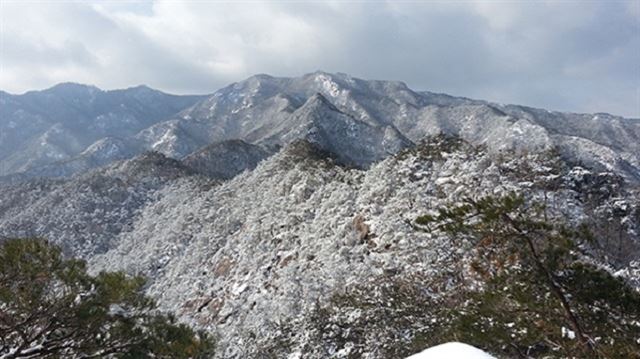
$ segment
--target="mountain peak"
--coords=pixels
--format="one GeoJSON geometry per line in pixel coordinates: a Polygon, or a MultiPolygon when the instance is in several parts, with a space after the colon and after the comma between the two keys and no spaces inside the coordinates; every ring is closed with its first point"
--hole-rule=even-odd
{"type": "Polygon", "coordinates": [[[335,76],[335,74],[321,70],[317,70],[315,71],[302,76],[305,77],[315,77],[322,76],[331,77],[335,76]]]}
{"type": "Polygon", "coordinates": [[[347,84],[354,84],[354,78],[346,74],[342,73],[332,73],[318,70],[312,73],[307,74],[302,76],[303,79],[311,79],[316,82],[327,83],[335,86],[339,84],[340,86],[344,86],[347,84]]]}
{"type": "Polygon", "coordinates": [[[109,93],[129,94],[137,98],[146,97],[153,97],[159,95],[168,95],[163,92],[142,84],[136,86],[123,89],[118,89],[106,91],[109,93]]]}
{"type": "Polygon", "coordinates": [[[352,77],[348,74],[341,72],[335,72],[335,73],[322,70],[316,70],[316,71],[303,75],[303,77],[325,77],[333,79],[337,79],[341,80],[352,79],[352,77]]]}
{"type": "Polygon", "coordinates": [[[71,82],[62,82],[64,83],[59,83],[49,88],[42,91],[43,92],[60,94],[65,95],[75,95],[88,93],[90,94],[103,91],[101,89],[93,85],[89,85],[71,82]]]}
{"type": "Polygon", "coordinates": [[[181,176],[192,174],[193,170],[188,167],[178,160],[168,157],[161,153],[154,151],[147,151],[127,161],[125,161],[115,165],[114,167],[123,173],[130,176],[145,177],[164,177],[177,178],[181,176]]]}
{"type": "Polygon", "coordinates": [[[275,78],[275,77],[268,74],[267,74],[259,73],[261,74],[256,74],[248,78],[248,79],[263,80],[271,80],[275,78]]]}
{"type": "Polygon", "coordinates": [[[156,92],[159,90],[156,90],[146,85],[142,84],[139,85],[127,88],[124,90],[137,91],[151,91],[156,92]]]}

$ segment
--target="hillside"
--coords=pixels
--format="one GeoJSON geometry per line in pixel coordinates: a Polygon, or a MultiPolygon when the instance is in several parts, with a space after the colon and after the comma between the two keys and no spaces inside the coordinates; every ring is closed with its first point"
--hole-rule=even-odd
{"type": "MultiPolygon", "coordinates": [[[[88,260],[90,271],[121,270],[149,277],[147,293],[158,301],[160,308],[176,313],[180,320],[218,335],[219,357],[336,357],[386,358],[406,356],[426,348],[423,334],[445,322],[446,315],[435,310],[449,299],[478,292],[489,282],[471,278],[470,269],[482,257],[475,247],[455,236],[421,230],[415,219],[466,199],[520,194],[533,209],[543,205],[545,220],[577,228],[585,224],[596,239],[575,249],[581,260],[640,288],[640,186],[640,121],[607,115],[566,114],[509,105],[501,105],[411,90],[399,82],[365,81],[344,75],[318,72],[298,78],[276,78],[261,74],[225,88],[168,118],[119,137],[106,137],[82,152],[76,159],[56,164],[62,178],[33,178],[22,172],[0,184],[0,237],[40,236],[62,246],[65,252],[88,260]],[[121,153],[120,160],[104,159],[103,151],[121,153]],[[118,152],[123,147],[136,150],[118,152]]],[[[513,279],[523,269],[514,266],[513,279]]]]}
{"type": "MultiPolygon", "coordinates": [[[[0,231],[4,236],[31,235],[45,236],[89,260],[93,269],[122,269],[150,277],[149,293],[158,299],[162,308],[176,312],[185,322],[217,332],[227,356],[247,357],[271,343],[280,325],[298,319],[298,344],[303,346],[308,315],[335,293],[346,293],[366,285],[375,288],[389,280],[404,278],[430,278],[430,285],[444,286],[460,270],[450,253],[457,250],[447,238],[433,237],[408,225],[417,215],[464,196],[519,192],[531,199],[546,200],[551,215],[569,219],[575,223],[594,220],[605,235],[623,230],[624,235],[593,254],[599,259],[604,250],[613,269],[632,275],[638,252],[639,205],[635,188],[626,186],[616,174],[566,166],[558,159],[547,155],[507,156],[500,158],[458,140],[434,139],[416,148],[388,158],[366,170],[344,168],[309,142],[296,142],[258,165],[255,170],[243,173],[224,183],[194,174],[179,163],[156,154],[125,162],[64,181],[31,183],[2,188],[0,231]]],[[[376,343],[369,344],[375,358],[376,343]]]]}
{"type": "Polygon", "coordinates": [[[104,91],[92,86],[70,83],[63,83],[42,91],[32,91],[19,95],[0,92],[0,176],[16,173],[27,172],[28,177],[67,175],[124,158],[131,158],[132,152],[141,153],[133,144],[128,144],[124,139],[151,125],[164,120],[200,100],[203,96],[178,96],[166,94],[145,86],[141,86],[120,90],[104,91]],[[77,163],[79,158],[86,162],[78,168],[68,165],[69,161],[77,163]],[[56,167],[57,162],[63,162],[62,169],[56,167]]]}

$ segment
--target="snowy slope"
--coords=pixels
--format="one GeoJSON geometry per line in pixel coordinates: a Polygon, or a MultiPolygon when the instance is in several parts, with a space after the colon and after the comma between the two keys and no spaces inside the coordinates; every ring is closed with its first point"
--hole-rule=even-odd
{"type": "Polygon", "coordinates": [[[116,163],[104,168],[81,175],[67,181],[45,179],[0,186],[0,231],[4,236],[19,237],[43,236],[62,246],[67,253],[83,257],[89,257],[110,249],[120,233],[131,227],[133,218],[150,201],[154,200],[157,190],[177,179],[191,174],[191,170],[182,164],[156,153],[148,153],[126,162],[116,163]]]}
{"type": "MultiPolygon", "coordinates": [[[[447,254],[451,250],[449,242],[417,232],[407,225],[406,220],[461,196],[503,193],[511,191],[531,191],[532,181],[512,174],[513,168],[541,160],[534,157],[517,157],[506,162],[496,161],[490,154],[463,148],[438,154],[439,160],[432,161],[415,154],[385,160],[366,171],[340,167],[325,159],[310,144],[297,143],[260,164],[257,168],[203,192],[200,181],[183,179],[161,189],[157,201],[149,204],[134,221],[132,230],[121,235],[116,247],[90,260],[95,269],[125,269],[133,273],[143,273],[153,278],[148,292],[159,298],[163,308],[178,312],[185,321],[219,332],[227,356],[250,357],[258,344],[246,342],[254,334],[268,342],[275,325],[306,314],[314,305],[315,301],[385,274],[439,276],[455,270],[447,254]],[[353,223],[363,218],[371,234],[363,237],[353,223]]],[[[550,205],[558,214],[580,222],[589,210],[574,190],[565,189],[546,195],[550,205]]],[[[540,166],[536,176],[553,178],[550,167],[540,166]]],[[[545,195],[541,188],[530,193],[541,198],[545,195]]]]}
{"type": "MultiPolygon", "coordinates": [[[[309,142],[295,141],[256,166],[222,183],[199,175],[183,163],[152,153],[65,180],[35,181],[0,187],[0,236],[44,236],[64,247],[67,252],[89,259],[92,270],[124,270],[149,277],[148,291],[164,309],[174,311],[183,321],[218,333],[222,357],[253,357],[261,348],[274,342],[283,323],[294,323],[293,348],[280,348],[279,357],[294,353],[297,346],[311,348],[312,357],[329,357],[347,348],[332,348],[311,340],[307,314],[329,296],[388,276],[440,278],[454,278],[459,263],[451,258],[451,241],[415,231],[406,221],[460,197],[521,191],[546,202],[553,213],[578,223],[588,217],[601,219],[617,230],[616,218],[637,242],[640,214],[637,192],[618,183],[615,176],[581,168],[557,167],[558,159],[538,155],[494,154],[458,141],[439,138],[374,164],[368,170],[338,166],[330,153],[309,142]]],[[[382,333],[373,333],[367,354],[371,358],[381,358],[382,333]]],[[[631,276],[635,269],[623,270],[628,260],[621,258],[617,268],[631,276]]]]}
{"type": "Polygon", "coordinates": [[[413,91],[402,82],[363,80],[339,73],[333,74],[319,71],[298,77],[286,78],[257,75],[219,90],[209,97],[174,97],[143,87],[105,92],[95,88],[65,83],[48,90],[17,96],[3,93],[0,127],[0,175],[21,172],[23,177],[62,175],[90,168],[93,162],[80,160],[83,165],[68,165],[69,161],[76,162],[80,153],[98,147],[103,138],[118,138],[127,145],[117,156],[98,155],[104,159],[93,166],[136,155],[147,150],[157,151],[173,158],[180,159],[210,144],[228,140],[241,140],[250,144],[265,146],[270,152],[299,139],[307,139],[336,154],[343,163],[365,167],[422,140],[424,136],[445,133],[459,136],[476,145],[483,145],[496,154],[503,151],[535,152],[556,149],[568,160],[602,168],[611,168],[634,181],[640,181],[640,120],[623,118],[605,114],[583,114],[561,113],[510,105],[502,105],[441,94],[413,91]],[[60,162],[62,169],[47,167],[28,172],[35,168],[60,162]],[[44,112],[43,108],[54,108],[52,113],[44,112]]]}
{"type": "MultiPolygon", "coordinates": [[[[97,145],[105,138],[125,138],[133,135],[141,130],[166,119],[203,98],[202,96],[174,96],[142,86],[122,90],[104,91],[92,86],[69,83],[64,83],[42,91],[32,91],[19,95],[14,95],[4,92],[0,92],[0,176],[18,172],[28,171],[60,161],[68,161],[97,145]]],[[[47,169],[41,169],[37,174],[48,174],[47,169]]],[[[58,170],[65,174],[71,169],[58,170]]],[[[120,158],[112,157],[109,162],[120,158]]],[[[56,170],[50,167],[51,172],[56,170]]]]}
{"type": "Polygon", "coordinates": [[[305,138],[312,141],[317,134],[320,121],[313,119],[321,116],[329,128],[338,128],[346,122],[349,129],[325,135],[324,139],[331,143],[348,143],[354,140],[354,132],[359,134],[359,139],[371,141],[363,157],[345,159],[359,166],[367,166],[381,158],[379,154],[394,153],[410,144],[419,142],[424,136],[442,133],[457,135],[474,144],[487,146],[493,152],[513,150],[527,152],[558,148],[564,157],[575,162],[583,161],[601,166],[608,164],[632,180],[640,180],[640,120],[627,119],[606,114],[590,115],[552,112],[513,105],[502,105],[432,93],[413,91],[401,82],[383,81],[368,81],[337,73],[316,72],[295,78],[280,78],[263,75],[258,75],[219,90],[214,95],[184,111],[169,122],[159,124],[138,134],[137,138],[149,148],[160,151],[169,156],[179,158],[198,147],[214,142],[230,139],[240,139],[253,144],[285,145],[293,139],[305,138]],[[593,150],[582,151],[580,147],[573,144],[577,141],[593,150]],[[377,140],[381,131],[385,137],[384,141],[377,140]]]}

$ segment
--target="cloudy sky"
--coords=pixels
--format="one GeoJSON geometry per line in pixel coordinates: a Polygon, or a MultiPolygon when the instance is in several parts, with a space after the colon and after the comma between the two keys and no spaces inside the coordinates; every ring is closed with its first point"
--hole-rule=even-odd
{"type": "Polygon", "coordinates": [[[483,99],[577,112],[606,112],[640,118],[640,1],[498,1],[482,2],[460,1],[379,1],[375,2],[351,1],[306,2],[298,1],[247,2],[181,1],[50,1],[0,0],[0,89],[15,93],[48,87],[56,83],[69,81],[92,84],[105,89],[120,88],[141,84],[176,93],[210,93],[223,86],[257,73],[285,76],[296,76],[317,70],[348,73],[361,78],[401,80],[413,88],[483,99]]]}

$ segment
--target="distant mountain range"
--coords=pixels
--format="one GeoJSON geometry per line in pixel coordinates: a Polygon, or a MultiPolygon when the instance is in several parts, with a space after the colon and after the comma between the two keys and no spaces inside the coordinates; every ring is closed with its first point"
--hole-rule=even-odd
{"type": "Polygon", "coordinates": [[[128,139],[144,129],[168,118],[206,97],[200,96],[173,96],[142,86],[121,90],[103,91],[95,87],[69,83],[64,83],[42,91],[33,91],[20,95],[12,95],[5,92],[0,93],[0,175],[16,173],[51,176],[64,175],[108,163],[116,159],[129,158],[142,150],[128,145],[128,139]]]}
{"type": "MultiPolygon", "coordinates": [[[[295,78],[279,78],[266,75],[257,75],[226,87],[209,96],[173,96],[142,86],[123,90],[103,91],[94,87],[74,84],[61,84],[47,90],[15,95],[2,93],[0,111],[0,174],[13,179],[66,176],[152,150],[180,160],[210,145],[236,139],[260,148],[260,152],[270,153],[298,139],[307,139],[334,154],[342,163],[358,167],[365,167],[405,148],[413,146],[426,136],[444,133],[459,136],[473,144],[486,146],[491,152],[510,151],[527,152],[555,149],[569,161],[617,171],[632,181],[640,181],[640,121],[604,114],[579,114],[552,112],[515,105],[503,105],[434,93],[414,91],[401,82],[360,80],[347,75],[318,72],[295,78]]],[[[229,150],[238,149],[237,142],[229,150]]]]}

